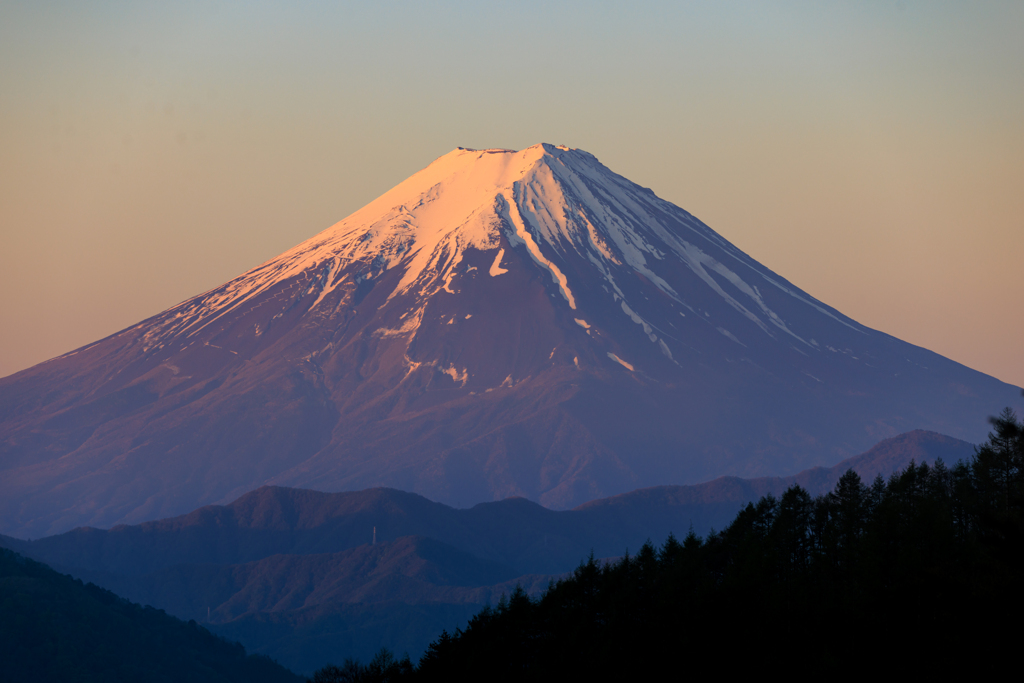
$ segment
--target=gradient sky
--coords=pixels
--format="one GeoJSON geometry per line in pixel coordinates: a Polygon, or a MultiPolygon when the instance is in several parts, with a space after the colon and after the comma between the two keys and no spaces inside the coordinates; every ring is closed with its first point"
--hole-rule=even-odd
{"type": "Polygon", "coordinates": [[[586,149],[612,169],[695,214],[747,253],[818,298],[865,324],[1017,385],[1024,385],[1024,3],[862,2],[569,3],[545,2],[218,3],[6,2],[0,11],[0,377],[94,341],[224,282],[326,228],[456,146],[522,148],[541,141],[586,149]]]}

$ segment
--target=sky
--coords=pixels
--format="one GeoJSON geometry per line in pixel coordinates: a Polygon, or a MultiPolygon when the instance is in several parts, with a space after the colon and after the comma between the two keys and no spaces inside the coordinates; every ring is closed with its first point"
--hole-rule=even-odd
{"type": "Polygon", "coordinates": [[[118,331],[254,267],[337,222],[454,147],[519,149],[543,141],[586,149],[612,169],[689,211],[750,255],[814,296],[863,323],[1016,385],[1024,385],[1024,40],[1024,2],[856,2],[380,2],[376,3],[140,2],[46,3],[0,2],[0,376],[5,376],[118,331]]]}

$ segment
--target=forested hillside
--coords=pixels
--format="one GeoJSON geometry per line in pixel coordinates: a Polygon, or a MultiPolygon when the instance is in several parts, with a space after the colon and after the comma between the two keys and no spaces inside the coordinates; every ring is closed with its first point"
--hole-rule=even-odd
{"type": "Polygon", "coordinates": [[[92,584],[85,584],[11,551],[0,548],[0,679],[8,683],[49,681],[110,683],[124,682],[295,683],[303,680],[264,656],[247,655],[242,645],[225,641],[193,622],[184,622],[151,607],[141,607],[92,584]]]}
{"type": "Polygon", "coordinates": [[[634,555],[604,566],[591,559],[534,601],[521,591],[478,614],[464,631],[442,635],[421,659],[416,675],[431,680],[568,680],[601,675],[636,675],[672,667],[681,672],[696,665],[732,672],[780,670],[820,673],[863,670],[937,671],[963,665],[981,673],[1010,660],[1016,650],[1024,537],[1024,426],[1008,411],[994,421],[995,431],[969,462],[910,466],[887,481],[879,477],[868,485],[850,470],[829,494],[815,497],[795,485],[778,499],[768,496],[746,507],[726,529],[702,539],[690,532],[681,543],[672,537],[659,548],[647,543],[634,555]]]}

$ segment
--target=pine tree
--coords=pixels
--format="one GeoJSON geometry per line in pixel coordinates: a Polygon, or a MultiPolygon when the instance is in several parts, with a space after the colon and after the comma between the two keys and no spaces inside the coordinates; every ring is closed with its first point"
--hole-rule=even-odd
{"type": "Polygon", "coordinates": [[[828,494],[835,519],[836,535],[836,564],[842,568],[850,567],[854,563],[859,542],[867,520],[869,507],[869,491],[855,471],[849,469],[839,480],[833,492],[828,494]]]}

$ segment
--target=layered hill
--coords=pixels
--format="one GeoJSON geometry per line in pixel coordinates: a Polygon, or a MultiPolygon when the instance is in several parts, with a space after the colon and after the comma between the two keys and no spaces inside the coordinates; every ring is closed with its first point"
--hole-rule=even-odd
{"type": "MultiPolygon", "coordinates": [[[[367,545],[374,539],[385,544],[407,536],[433,539],[451,548],[439,554],[466,553],[510,574],[503,580],[526,574],[553,574],[571,570],[592,551],[599,557],[616,556],[648,539],[660,544],[670,532],[683,536],[691,526],[701,535],[727,524],[744,505],[766,494],[778,495],[795,483],[816,495],[829,491],[847,469],[854,469],[866,482],[878,475],[886,477],[913,461],[934,463],[938,458],[949,464],[973,455],[973,445],[935,433],[916,431],[880,442],[866,452],[828,468],[814,468],[789,477],[743,479],[724,477],[697,485],[653,487],[590,502],[568,511],[551,510],[520,497],[458,509],[403,491],[381,488],[354,492],[334,493],[266,486],[225,505],[209,505],[182,516],[104,530],[86,527],[32,541],[0,537],[0,544],[66,571],[88,571],[129,576],[150,574],[180,565],[240,565],[282,555],[328,555],[367,545]]],[[[490,581],[478,580],[459,585],[484,585],[490,581]]]]}
{"type": "Polygon", "coordinates": [[[562,509],[641,487],[694,483],[719,476],[775,476],[833,464],[901,432],[922,428],[977,442],[984,437],[984,418],[1008,405],[1022,407],[1018,389],[925,350],[860,325],[760,265],[684,210],[607,169],[587,152],[544,144],[520,151],[456,149],[331,228],[242,276],[105,339],[0,381],[0,533],[42,536],[82,525],[107,526],[172,516],[268,485],[339,491],[385,486],[407,490],[456,507],[517,496],[562,509]]]}
{"type": "Polygon", "coordinates": [[[682,537],[690,527],[699,534],[728,525],[741,507],[765,494],[779,495],[796,482],[815,494],[827,492],[848,468],[867,479],[888,475],[913,461],[953,463],[974,454],[972,445],[934,433],[917,431],[890,439],[832,468],[815,468],[787,478],[740,479],[723,477],[700,485],[655,487],[589,503],[569,511],[553,511],[521,498],[483,504],[462,511],[392,488],[333,494],[276,487],[258,489],[225,506],[208,506],[181,517],[106,530],[85,528],[30,542],[0,537],[3,544],[143,604],[155,605],[183,619],[193,619],[299,671],[309,672],[344,655],[369,659],[382,645],[417,657],[442,629],[463,626],[469,617],[519,584],[533,594],[545,589],[549,580],[572,569],[591,552],[606,557],[637,550],[646,539],[661,544],[671,531],[682,537]]]}
{"type": "Polygon", "coordinates": [[[76,580],[8,550],[0,549],[0,603],[3,607],[0,623],[0,657],[4,680],[12,683],[26,681],[187,681],[218,683],[238,682],[297,683],[303,679],[266,658],[247,656],[242,646],[222,640],[194,622],[186,623],[151,607],[143,608],[99,587],[76,580]]]}
{"type": "Polygon", "coordinates": [[[272,555],[256,561],[239,564],[179,564],[141,575],[124,575],[73,569],[73,574],[102,585],[143,604],[156,605],[183,619],[191,619],[232,640],[242,641],[251,650],[271,657],[296,671],[309,673],[328,663],[354,657],[367,662],[382,646],[418,658],[442,630],[459,628],[487,604],[493,605],[519,585],[534,595],[540,594],[554,577],[546,575],[519,575],[508,567],[479,558],[432,539],[408,536],[388,542],[366,544],[334,553],[272,555]]]}

